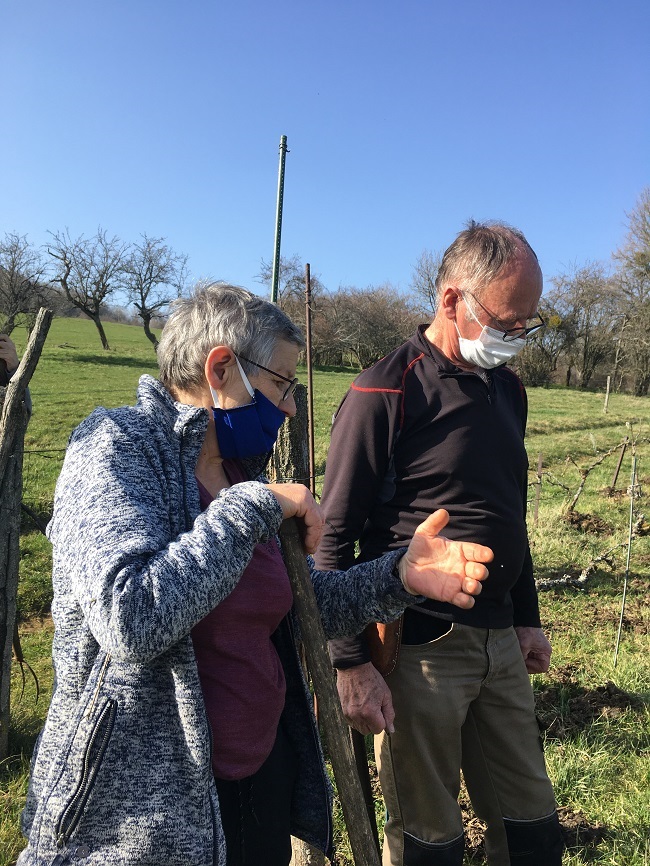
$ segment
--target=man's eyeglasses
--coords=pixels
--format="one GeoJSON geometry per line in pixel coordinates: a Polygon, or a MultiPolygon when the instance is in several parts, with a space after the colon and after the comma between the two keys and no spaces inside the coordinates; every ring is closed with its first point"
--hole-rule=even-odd
{"type": "Polygon", "coordinates": [[[489,317],[494,322],[499,326],[498,329],[502,332],[504,341],[508,342],[522,338],[526,338],[542,329],[547,324],[538,311],[533,318],[527,320],[525,327],[513,328],[508,329],[504,327],[504,323],[480,302],[471,291],[457,289],[463,298],[465,294],[470,296],[489,317]]]}
{"type": "Polygon", "coordinates": [[[299,382],[297,377],[290,379],[269,369],[258,363],[250,360],[239,354],[238,357],[242,360],[268,373],[281,380],[290,383],[282,395],[282,401],[285,401],[294,394],[299,382]]]}

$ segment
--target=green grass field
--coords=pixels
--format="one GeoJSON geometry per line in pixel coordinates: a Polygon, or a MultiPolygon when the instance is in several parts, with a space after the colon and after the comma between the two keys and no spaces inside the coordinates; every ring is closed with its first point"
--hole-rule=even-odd
{"type": "MultiPolygon", "coordinates": [[[[603,395],[552,388],[530,390],[528,450],[530,461],[529,529],[537,577],[546,580],[567,575],[574,579],[599,555],[611,551],[581,587],[561,586],[541,593],[542,614],[554,646],[553,667],[548,675],[534,677],[540,719],[545,728],[546,753],[564,824],[573,844],[564,861],[571,866],[591,862],[621,866],[650,865],[650,657],[648,591],[650,572],[650,400],[612,394],[606,415],[603,411],[603,395]],[[633,450],[637,457],[639,491],[633,516],[639,530],[632,543],[628,592],[617,666],[613,667],[614,647],[620,618],[630,509],[628,492],[633,450]],[[618,445],[626,435],[637,442],[625,452],[614,495],[608,495],[619,453],[612,454],[588,474],[571,523],[565,519],[566,506],[578,488],[582,476],[603,453],[618,445]],[[535,471],[539,453],[544,461],[537,522],[535,518],[535,471]]],[[[104,354],[91,321],[55,319],[31,386],[34,408],[25,443],[24,501],[44,519],[48,514],[67,439],[73,427],[97,405],[114,406],[133,402],[137,380],[142,373],[156,374],[154,351],[139,327],[106,324],[111,351],[104,354]]],[[[46,712],[51,685],[50,545],[27,516],[23,521],[19,599],[22,642],[26,657],[39,677],[41,693],[38,703],[29,673],[24,688],[17,663],[13,675],[11,751],[13,755],[0,770],[0,866],[12,865],[22,844],[18,823],[26,788],[29,756],[46,712]]],[[[316,370],[314,376],[317,474],[324,471],[331,417],[355,374],[353,370],[316,370]]],[[[467,863],[484,863],[476,836],[469,833],[467,863]]],[[[351,865],[341,823],[338,866],[351,865]]],[[[25,332],[13,333],[20,349],[24,348],[25,332]]]]}

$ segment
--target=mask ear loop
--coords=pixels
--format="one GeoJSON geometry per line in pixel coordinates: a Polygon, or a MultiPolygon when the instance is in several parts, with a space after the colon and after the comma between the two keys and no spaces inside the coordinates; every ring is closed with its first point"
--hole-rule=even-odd
{"type": "MultiPolygon", "coordinates": [[[[249,395],[252,399],[252,402],[255,402],[254,395],[254,390],[249,381],[249,380],[244,371],[237,356],[235,355],[235,359],[243,382],[249,395]]],[[[218,397],[216,391],[209,384],[209,388],[213,401],[214,408],[220,408],[218,397]]]]}
{"type": "Polygon", "coordinates": [[[244,371],[236,354],[235,359],[244,384],[251,398],[254,398],[254,390],[249,381],[249,380],[244,371]]]}

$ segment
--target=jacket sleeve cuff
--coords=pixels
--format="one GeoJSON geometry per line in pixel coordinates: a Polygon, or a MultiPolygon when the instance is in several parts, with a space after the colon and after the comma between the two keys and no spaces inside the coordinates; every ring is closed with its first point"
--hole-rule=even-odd
{"type": "Polygon", "coordinates": [[[353,638],[342,638],[329,641],[329,649],[330,657],[333,667],[341,670],[362,665],[371,661],[368,645],[363,634],[353,638]]]}

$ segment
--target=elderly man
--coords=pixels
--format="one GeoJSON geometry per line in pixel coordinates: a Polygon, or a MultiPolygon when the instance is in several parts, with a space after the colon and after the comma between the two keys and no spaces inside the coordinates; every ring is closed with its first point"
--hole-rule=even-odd
{"type": "Polygon", "coordinates": [[[433,322],[356,379],[338,410],[333,427],[322,501],[326,516],[326,533],[317,558],[319,568],[347,568],[354,561],[357,541],[362,561],[406,544],[423,516],[440,507],[451,515],[445,534],[452,539],[474,539],[493,548],[495,557],[481,595],[469,611],[434,602],[411,608],[392,626],[371,627],[360,637],[331,642],[343,710],[349,722],[363,734],[376,733],[375,746],[386,811],[384,866],[461,866],[464,848],[462,816],[458,803],[461,768],[476,813],[487,822],[486,849],[490,866],[555,866],[561,862],[563,846],[552,787],[545,769],[528,673],[547,671],[552,648],[542,631],[526,528],[527,457],[524,442],[527,408],[525,391],[517,376],[505,366],[544,323],[538,313],[543,279],[536,256],[521,232],[500,223],[470,223],[445,253],[436,281],[438,304],[433,322]]]}

